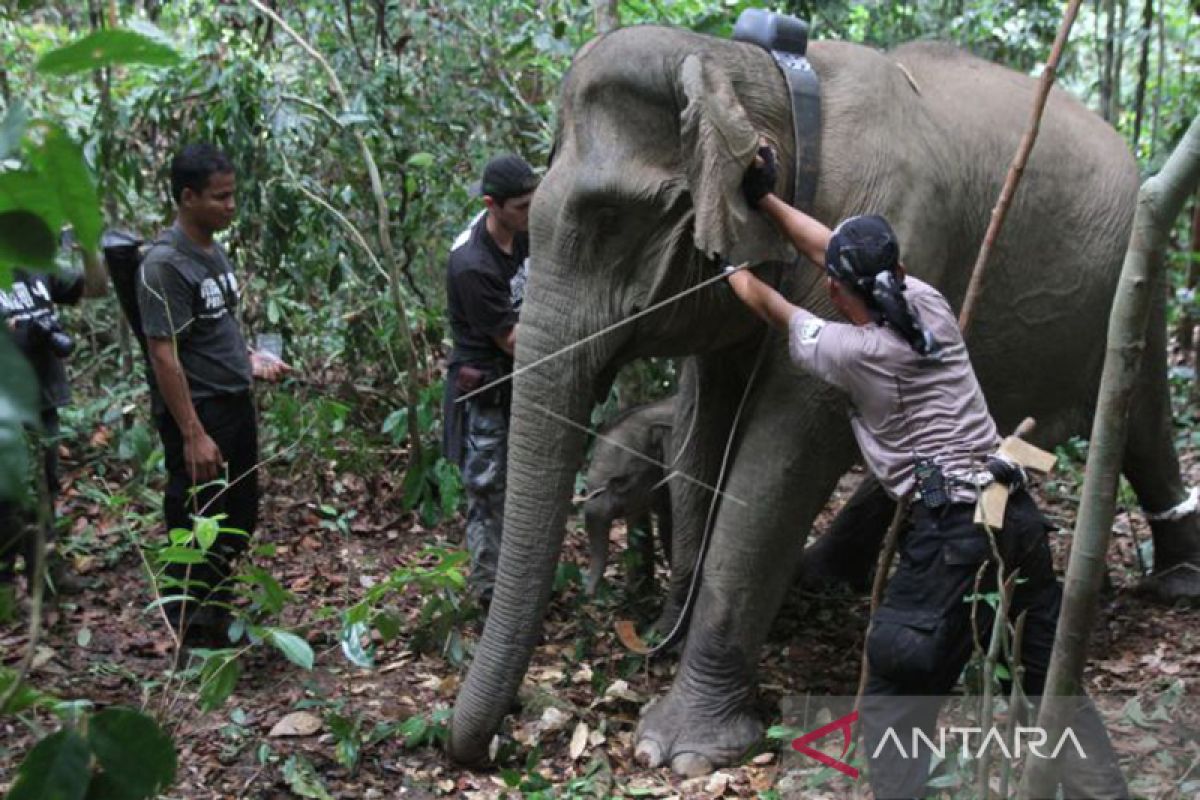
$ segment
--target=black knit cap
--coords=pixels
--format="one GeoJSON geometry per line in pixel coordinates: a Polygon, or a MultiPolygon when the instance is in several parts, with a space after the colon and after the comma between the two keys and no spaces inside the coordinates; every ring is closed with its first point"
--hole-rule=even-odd
{"type": "Polygon", "coordinates": [[[884,217],[877,215],[864,215],[849,218],[840,223],[834,231],[826,250],[826,271],[831,277],[851,285],[869,298],[873,290],[876,276],[881,272],[893,272],[899,263],[899,246],[895,233],[884,217]]]}
{"type": "Polygon", "coordinates": [[[492,158],[485,166],[481,180],[472,187],[474,194],[482,196],[489,196],[498,201],[503,201],[532,192],[537,187],[539,180],[532,168],[526,161],[517,155],[506,153],[492,158]]]}

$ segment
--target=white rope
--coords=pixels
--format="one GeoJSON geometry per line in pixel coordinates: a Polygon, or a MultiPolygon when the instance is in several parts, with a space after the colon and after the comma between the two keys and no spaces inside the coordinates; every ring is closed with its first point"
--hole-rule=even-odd
{"type": "MultiPolygon", "coordinates": [[[[667,478],[678,476],[689,482],[730,500],[742,506],[747,506],[746,502],[711,485],[677,470],[672,470],[671,466],[667,464],[642,453],[609,437],[596,433],[597,438],[640,459],[659,467],[669,472],[667,478]]],[[[587,433],[594,433],[589,428],[553,411],[548,408],[536,403],[531,404],[546,415],[562,423],[587,433]]],[[[589,500],[595,493],[586,496],[589,500]]],[[[655,487],[659,485],[664,481],[660,481],[655,487]]]]}
{"type": "Polygon", "coordinates": [[[1175,506],[1162,512],[1150,512],[1142,509],[1147,520],[1152,522],[1163,521],[1176,521],[1188,516],[1195,514],[1200,510],[1200,489],[1192,486],[1186,499],[1175,506]]]}
{"type": "MultiPolygon", "coordinates": [[[[687,625],[698,594],[702,571],[714,525],[718,496],[733,497],[717,490],[711,500],[696,560],[682,608],[672,628],[658,644],[648,649],[644,656],[652,657],[674,646],[680,639],[687,625]]],[[[761,341],[757,356],[732,421],[717,477],[718,486],[724,484],[730,457],[742,414],[768,350],[771,333],[769,327],[761,341]]]]}
{"type": "Polygon", "coordinates": [[[718,281],[725,280],[733,273],[750,267],[748,261],[736,267],[729,269],[661,301],[627,318],[604,328],[495,380],[488,383],[458,397],[454,402],[459,403],[512,379],[523,373],[621,327],[637,320],[718,281]]]}

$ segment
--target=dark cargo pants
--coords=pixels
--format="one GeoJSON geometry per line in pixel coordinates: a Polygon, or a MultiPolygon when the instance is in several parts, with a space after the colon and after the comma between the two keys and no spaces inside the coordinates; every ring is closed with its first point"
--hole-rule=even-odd
{"type": "MultiPolygon", "coordinates": [[[[247,392],[198,400],[194,405],[199,420],[220,451],[226,464],[227,483],[196,488],[189,475],[185,461],[183,436],[170,413],[164,411],[156,420],[163,444],[168,480],[163,503],[164,517],[168,531],[178,528],[192,530],[194,514],[209,517],[224,514],[220,527],[241,530],[245,535],[222,533],[210,550],[206,563],[191,565],[168,564],[166,574],[180,585],[186,584],[190,595],[202,600],[207,598],[211,590],[221,587],[218,598],[227,596],[224,585],[231,574],[234,562],[248,547],[256,526],[259,500],[257,472],[258,451],[257,424],[252,396],[247,392]]],[[[174,622],[179,614],[178,602],[165,607],[174,622]]],[[[177,588],[163,593],[168,596],[180,593],[177,588]]]]}
{"type": "MultiPolygon", "coordinates": [[[[870,677],[861,709],[872,785],[876,799],[925,797],[930,755],[926,748],[903,756],[894,747],[879,747],[890,727],[907,747],[915,727],[924,731],[930,741],[939,741],[935,728],[942,696],[950,694],[974,648],[974,630],[978,630],[985,650],[994,619],[992,608],[984,600],[974,604],[975,626],[971,622],[973,604],[964,599],[974,592],[979,567],[993,558],[987,533],[973,523],[974,504],[956,503],[935,512],[915,503],[909,527],[900,545],[900,563],[875,614],[866,647],[870,665],[870,677]]],[[[1057,581],[1046,536],[1047,525],[1031,496],[1020,490],[1010,497],[1003,529],[995,535],[1007,575],[1019,570],[1010,610],[1012,620],[1025,613],[1021,659],[1025,671],[1023,689],[1030,698],[1040,697],[1045,683],[1061,602],[1061,589],[1057,581]]],[[[1088,757],[1081,761],[1072,747],[1063,748],[1057,767],[1065,798],[1119,798],[1129,796],[1103,723],[1091,702],[1086,697],[1069,700],[1077,705],[1070,725],[1088,757]]],[[[996,591],[996,565],[990,562],[979,588],[980,593],[996,591]]]]}
{"type": "Polygon", "coordinates": [[[466,440],[462,471],[467,504],[466,543],[470,556],[470,571],[468,585],[471,592],[481,602],[490,603],[495,581],[503,528],[509,424],[507,410],[504,405],[472,398],[466,401],[466,440]]]}

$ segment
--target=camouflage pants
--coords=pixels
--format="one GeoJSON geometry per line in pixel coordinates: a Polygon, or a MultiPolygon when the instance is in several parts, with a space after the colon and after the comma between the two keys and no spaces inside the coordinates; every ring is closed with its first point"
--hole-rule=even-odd
{"type": "Polygon", "coordinates": [[[463,478],[467,500],[466,543],[472,561],[468,583],[471,593],[481,601],[490,602],[495,581],[503,526],[508,435],[508,419],[504,407],[467,401],[467,433],[463,469],[463,478]]]}

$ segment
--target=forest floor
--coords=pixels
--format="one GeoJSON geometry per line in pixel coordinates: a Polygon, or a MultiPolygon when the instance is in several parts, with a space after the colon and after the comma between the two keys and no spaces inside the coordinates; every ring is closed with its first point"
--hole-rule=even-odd
{"type": "MultiPolygon", "coordinates": [[[[102,429],[68,456],[60,514],[73,521],[69,538],[74,570],[88,587],[47,610],[31,677],[36,688],[61,698],[140,707],[155,713],[176,739],[180,767],[169,797],[518,797],[870,797],[866,789],[789,749],[786,735],[743,765],[690,781],[636,766],[632,754],[640,705],[667,690],[678,659],[670,657],[648,663],[624,650],[612,630],[615,619],[653,617],[657,597],[636,601],[624,591],[623,530],[616,530],[606,589],[595,600],[583,596],[579,576],[587,560],[583,533],[569,535],[545,630],[521,692],[522,710],[506,719],[497,769],[466,770],[449,763],[436,743],[478,637],[478,623],[453,584],[411,584],[386,601],[404,622],[390,642],[376,637],[373,669],[356,666],[342,653],[339,614],[400,566],[431,565],[461,539],[461,519],[427,530],[400,508],[398,474],[365,480],[332,464],[267,468],[259,543],[274,543],[274,553],[254,558],[293,596],[277,624],[302,632],[317,653],[314,668],[307,672],[261,644],[243,653],[241,679],[226,703],[211,712],[198,709],[195,678],[171,677],[177,650],[150,603],[134,512],[150,526],[158,496],[151,485],[125,495],[116,491],[131,468],[114,461],[98,471],[111,434],[102,429]]],[[[1118,515],[1109,565],[1112,586],[1103,599],[1087,674],[1088,689],[1117,709],[1113,740],[1138,797],[1195,797],[1200,791],[1200,741],[1196,719],[1200,696],[1200,610],[1162,608],[1136,595],[1137,543],[1150,535],[1137,512],[1118,515]]],[[[855,693],[869,602],[850,593],[813,594],[798,586],[789,593],[761,657],[760,706],[769,724],[779,724],[781,706],[796,708],[798,698],[855,693]]],[[[16,766],[34,740],[33,724],[53,729],[55,718],[40,711],[23,719],[0,719],[0,791],[13,780],[16,766]]],[[[1040,492],[1049,515],[1068,528],[1076,513],[1069,482],[1040,492]]],[[[13,666],[28,644],[25,627],[0,626],[2,662],[13,666]]],[[[850,474],[816,525],[818,536],[855,483],[850,474]]],[[[1192,485],[1200,484],[1200,467],[1189,452],[1184,461],[1192,485]]],[[[1069,532],[1051,534],[1061,567],[1069,532]]]]}

